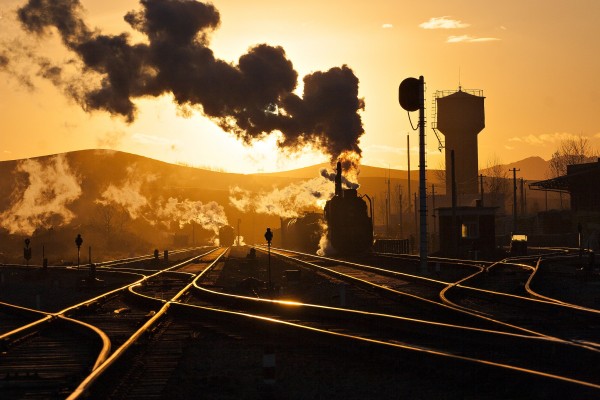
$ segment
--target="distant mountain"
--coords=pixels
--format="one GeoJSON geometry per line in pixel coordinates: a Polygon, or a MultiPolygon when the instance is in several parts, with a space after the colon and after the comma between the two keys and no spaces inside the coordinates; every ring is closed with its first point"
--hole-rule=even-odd
{"type": "MultiPolygon", "coordinates": [[[[531,181],[544,180],[549,178],[549,162],[537,156],[532,156],[516,162],[501,165],[502,169],[507,171],[516,168],[518,170],[517,176],[526,180],[531,181]]],[[[489,169],[481,169],[480,173],[484,175],[489,174],[489,169]]]]}
{"type": "MultiPolygon", "coordinates": [[[[530,180],[540,180],[547,179],[547,175],[549,171],[549,162],[537,156],[533,156],[511,163],[501,165],[502,170],[515,168],[519,169],[518,176],[530,180]]],[[[268,173],[253,174],[254,176],[273,177],[301,179],[309,179],[319,175],[321,169],[325,168],[332,171],[332,167],[327,163],[324,163],[288,171],[268,173]]],[[[361,165],[359,178],[382,178],[390,176],[393,179],[401,179],[406,180],[407,176],[407,170],[401,170],[361,165]]],[[[428,169],[428,180],[432,179],[436,181],[437,170],[432,169],[428,169]]],[[[411,180],[418,180],[419,169],[411,169],[411,180]]],[[[482,168],[479,172],[485,175],[488,172],[486,168],[482,168]]]]}
{"type": "MultiPolygon", "coordinates": [[[[22,258],[22,240],[28,236],[37,247],[33,254],[40,255],[39,247],[44,244],[47,256],[61,259],[73,254],[73,240],[79,232],[85,238],[84,246],[94,246],[97,254],[130,254],[171,247],[177,242],[180,246],[213,240],[219,227],[225,224],[240,225],[241,234],[252,244],[262,236],[266,227],[279,228],[281,217],[291,217],[309,209],[320,210],[333,190],[333,183],[318,178],[323,167],[332,170],[327,163],[294,170],[274,173],[242,174],[219,172],[172,164],[128,153],[105,150],[83,150],[61,154],[0,162],[0,244],[0,262],[22,258]]],[[[374,201],[376,211],[381,208],[389,188],[393,199],[404,193],[405,202],[409,195],[406,171],[361,165],[359,179],[359,194],[368,194],[374,201]]],[[[544,179],[548,163],[537,156],[502,166],[507,171],[511,168],[521,169],[518,176],[531,180],[544,179]]],[[[438,193],[445,190],[439,183],[443,176],[434,170],[427,170],[427,185],[435,184],[438,193]]],[[[411,171],[411,199],[418,190],[418,170],[411,171]]]]}

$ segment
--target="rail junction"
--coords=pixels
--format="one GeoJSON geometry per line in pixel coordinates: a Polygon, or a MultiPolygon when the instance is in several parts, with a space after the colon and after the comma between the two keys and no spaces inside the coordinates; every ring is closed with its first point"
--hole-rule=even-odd
{"type": "Polygon", "coordinates": [[[597,398],[600,394],[600,317],[596,271],[583,273],[581,255],[568,249],[539,249],[538,255],[485,262],[430,257],[424,272],[417,257],[374,254],[352,259],[328,258],[281,249],[236,246],[195,248],[172,252],[168,261],[146,256],[76,267],[0,266],[0,395],[1,399],[80,398],[118,399],[181,398],[294,398],[452,398],[597,398]]]}

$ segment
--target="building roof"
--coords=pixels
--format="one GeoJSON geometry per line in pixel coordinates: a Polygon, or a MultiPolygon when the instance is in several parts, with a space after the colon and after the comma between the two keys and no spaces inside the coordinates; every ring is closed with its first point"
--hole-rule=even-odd
{"type": "Polygon", "coordinates": [[[567,166],[567,175],[561,176],[546,180],[536,182],[529,184],[530,189],[570,193],[570,189],[572,184],[575,179],[583,177],[588,174],[600,171],[600,158],[599,161],[591,163],[576,164],[567,166]]]}

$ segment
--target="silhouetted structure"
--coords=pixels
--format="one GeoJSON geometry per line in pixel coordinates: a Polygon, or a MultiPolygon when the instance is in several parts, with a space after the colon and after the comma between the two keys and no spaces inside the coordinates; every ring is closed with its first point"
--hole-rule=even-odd
{"type": "Polygon", "coordinates": [[[290,249],[294,249],[307,252],[314,253],[318,250],[320,240],[322,233],[323,216],[321,213],[309,212],[297,218],[281,218],[281,235],[282,247],[290,249]]]}
{"type": "MultiPolygon", "coordinates": [[[[435,102],[436,116],[432,127],[443,133],[445,138],[445,148],[446,176],[450,176],[450,153],[453,149],[455,153],[455,171],[458,194],[478,194],[478,154],[477,135],[485,127],[484,100],[482,90],[462,90],[460,87],[458,91],[438,91],[435,95],[435,102]]],[[[451,193],[451,183],[447,178],[446,183],[446,193],[451,193]]]]}
{"type": "Polygon", "coordinates": [[[330,243],[335,250],[340,253],[359,253],[365,251],[370,250],[373,244],[373,235],[372,216],[368,214],[367,204],[362,198],[358,197],[356,189],[342,189],[342,170],[341,163],[337,162],[337,173],[335,179],[335,194],[333,198],[327,201],[324,210],[324,217],[327,224],[327,237],[330,243]]]}
{"type": "Polygon", "coordinates": [[[235,238],[235,232],[233,227],[229,225],[225,225],[219,229],[219,245],[222,246],[232,246],[234,242],[235,238]]]}
{"type": "Polygon", "coordinates": [[[439,219],[440,245],[440,252],[442,255],[455,257],[476,259],[481,257],[485,258],[494,254],[495,250],[495,221],[496,207],[483,207],[479,206],[473,207],[461,206],[455,208],[454,219],[453,214],[452,207],[437,208],[439,219]]]}
{"type": "Polygon", "coordinates": [[[600,158],[597,162],[569,165],[567,167],[567,174],[559,177],[530,184],[530,189],[569,193],[571,198],[571,210],[577,212],[600,212],[600,186],[596,183],[600,181],[600,158]]]}

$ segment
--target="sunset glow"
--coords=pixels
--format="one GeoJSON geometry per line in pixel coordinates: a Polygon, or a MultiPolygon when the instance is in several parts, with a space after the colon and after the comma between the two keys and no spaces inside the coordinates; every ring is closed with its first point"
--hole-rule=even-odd
{"type": "MultiPolygon", "coordinates": [[[[220,25],[207,37],[216,56],[233,64],[252,46],[262,43],[282,47],[299,75],[296,93],[302,95],[302,76],[347,64],[359,80],[359,97],[365,100],[365,110],[360,112],[365,132],[360,141],[364,164],[377,166],[406,169],[406,134],[412,131],[406,115],[397,104],[397,86],[404,77],[424,75],[427,86],[427,104],[429,109],[434,91],[461,87],[482,89],[486,98],[486,127],[479,137],[480,167],[494,157],[510,162],[532,156],[550,157],[561,139],[584,135],[595,147],[600,141],[600,133],[593,119],[600,87],[596,74],[600,66],[599,56],[589,48],[590,39],[600,34],[596,19],[600,10],[600,4],[592,0],[582,1],[572,6],[562,2],[507,2],[482,6],[478,1],[436,1],[412,5],[380,0],[365,7],[346,3],[311,1],[293,4],[263,0],[242,7],[236,2],[224,0],[213,3],[220,15],[220,25]]],[[[0,89],[5,95],[0,100],[1,159],[8,160],[89,148],[109,148],[138,154],[170,162],[242,173],[285,170],[326,161],[327,156],[309,147],[295,156],[277,151],[277,133],[250,146],[245,145],[204,117],[200,107],[182,109],[175,106],[170,95],[133,99],[138,109],[135,120],[129,124],[120,116],[111,117],[104,111],[85,111],[40,75],[30,55],[35,54],[68,66],[73,57],[60,42],[55,30],[51,36],[37,38],[21,29],[14,11],[26,2],[11,0],[0,5],[0,53],[5,61],[0,66],[0,89]]],[[[127,12],[140,9],[138,1],[110,2],[82,0],[86,24],[108,34],[129,33],[133,44],[148,40],[122,19],[127,12]]],[[[428,167],[438,167],[443,157],[433,133],[428,130],[428,167]]]]}

